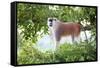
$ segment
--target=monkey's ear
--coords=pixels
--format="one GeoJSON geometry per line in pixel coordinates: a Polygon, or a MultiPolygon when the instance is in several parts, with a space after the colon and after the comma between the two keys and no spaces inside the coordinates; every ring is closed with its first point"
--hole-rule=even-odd
{"type": "Polygon", "coordinates": [[[56,21],[56,19],[53,20],[56,21]]]}
{"type": "Polygon", "coordinates": [[[54,18],[54,21],[57,21],[57,18],[54,18]]]}

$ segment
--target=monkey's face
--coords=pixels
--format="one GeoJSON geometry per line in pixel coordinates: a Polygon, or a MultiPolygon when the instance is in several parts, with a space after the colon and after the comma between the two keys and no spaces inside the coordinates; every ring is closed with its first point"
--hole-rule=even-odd
{"type": "Polygon", "coordinates": [[[55,24],[57,20],[56,18],[48,18],[48,25],[49,27],[53,27],[55,24]]]}

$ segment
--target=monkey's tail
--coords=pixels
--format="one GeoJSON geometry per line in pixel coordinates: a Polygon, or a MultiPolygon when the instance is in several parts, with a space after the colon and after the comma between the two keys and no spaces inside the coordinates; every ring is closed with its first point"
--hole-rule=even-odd
{"type": "Polygon", "coordinates": [[[78,24],[80,24],[80,31],[83,31],[85,35],[86,41],[88,44],[88,40],[87,35],[85,29],[85,28],[79,21],[78,24]]]}

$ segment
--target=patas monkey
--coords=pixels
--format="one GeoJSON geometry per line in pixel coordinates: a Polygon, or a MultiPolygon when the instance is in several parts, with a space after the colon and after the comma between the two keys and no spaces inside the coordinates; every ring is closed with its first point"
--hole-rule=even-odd
{"type": "Polygon", "coordinates": [[[57,48],[58,45],[60,41],[61,37],[65,36],[69,36],[69,34],[72,38],[72,42],[74,42],[74,38],[79,36],[80,34],[80,24],[73,22],[62,22],[58,20],[56,19],[58,18],[48,18],[48,21],[47,19],[49,29],[52,34],[53,38],[56,48],[57,48]]]}

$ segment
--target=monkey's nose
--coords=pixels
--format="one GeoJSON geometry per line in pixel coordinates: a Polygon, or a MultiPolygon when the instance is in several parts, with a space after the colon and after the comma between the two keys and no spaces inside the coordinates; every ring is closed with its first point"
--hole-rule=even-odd
{"type": "Polygon", "coordinates": [[[48,25],[51,27],[52,27],[52,25],[48,25]]]}

